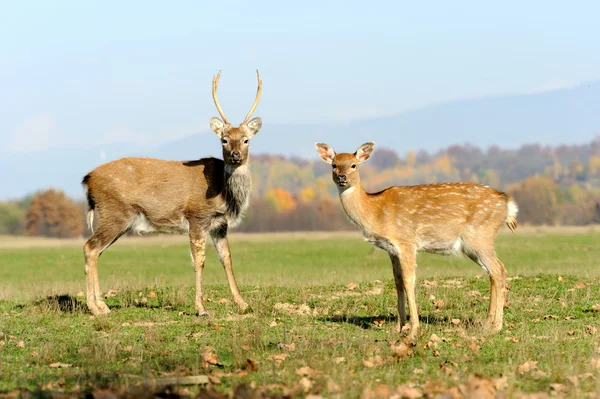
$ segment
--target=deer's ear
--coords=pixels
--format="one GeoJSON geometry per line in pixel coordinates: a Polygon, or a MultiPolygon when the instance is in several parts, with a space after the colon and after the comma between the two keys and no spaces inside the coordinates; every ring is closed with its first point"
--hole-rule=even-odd
{"type": "Polygon", "coordinates": [[[225,126],[224,122],[220,119],[216,117],[212,117],[210,120],[210,125],[211,129],[217,136],[221,137],[223,134],[225,126]]]}
{"type": "Polygon", "coordinates": [[[333,149],[328,145],[324,143],[315,143],[315,146],[319,155],[326,163],[331,164],[332,164],[336,154],[335,153],[333,149]]]}
{"type": "Polygon", "coordinates": [[[357,160],[362,163],[363,162],[369,159],[374,149],[375,143],[373,142],[368,142],[361,145],[354,154],[357,160]]]}
{"type": "Polygon", "coordinates": [[[262,120],[260,117],[256,117],[249,121],[246,125],[248,128],[251,134],[254,135],[258,133],[262,126],[262,120]]]}

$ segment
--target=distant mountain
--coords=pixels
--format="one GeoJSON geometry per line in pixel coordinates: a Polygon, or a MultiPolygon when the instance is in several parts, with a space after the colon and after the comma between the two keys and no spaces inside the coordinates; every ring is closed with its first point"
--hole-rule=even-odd
{"type": "MultiPolygon", "coordinates": [[[[315,158],[313,143],[317,141],[327,142],[339,151],[352,151],[364,141],[374,141],[379,145],[393,149],[402,155],[410,149],[434,151],[458,143],[467,143],[485,148],[491,145],[514,149],[524,143],[537,142],[546,145],[571,144],[588,142],[600,133],[600,81],[594,81],[576,87],[532,94],[511,95],[454,101],[383,117],[355,120],[346,123],[274,125],[265,120],[263,128],[252,142],[252,153],[270,153],[315,158]]],[[[23,155],[0,154],[0,199],[15,197],[50,186],[65,190],[70,196],[81,197],[79,181],[86,172],[102,162],[129,155],[141,155],[171,159],[196,159],[207,155],[220,156],[220,144],[211,132],[205,132],[166,144],[143,154],[131,143],[80,150],[52,150],[23,155]]]]}

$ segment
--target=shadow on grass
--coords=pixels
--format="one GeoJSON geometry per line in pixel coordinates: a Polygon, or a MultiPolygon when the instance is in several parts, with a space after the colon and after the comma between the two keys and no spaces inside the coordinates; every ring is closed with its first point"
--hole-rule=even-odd
{"type": "Polygon", "coordinates": [[[49,296],[41,300],[33,302],[33,305],[39,307],[44,307],[50,309],[59,311],[65,313],[84,313],[88,312],[88,308],[86,304],[80,301],[76,297],[66,294],[61,295],[55,295],[49,296]]]}
{"type": "MultiPolygon", "coordinates": [[[[397,316],[390,314],[387,315],[367,316],[353,316],[341,315],[323,318],[318,319],[321,321],[327,322],[352,324],[365,329],[371,329],[380,326],[384,323],[397,323],[397,316]]],[[[447,316],[441,317],[427,315],[418,317],[421,323],[432,325],[441,325],[450,323],[450,319],[447,316]]],[[[476,323],[471,319],[461,321],[468,326],[472,326],[476,323]]],[[[410,318],[408,317],[407,323],[410,318]]]]}

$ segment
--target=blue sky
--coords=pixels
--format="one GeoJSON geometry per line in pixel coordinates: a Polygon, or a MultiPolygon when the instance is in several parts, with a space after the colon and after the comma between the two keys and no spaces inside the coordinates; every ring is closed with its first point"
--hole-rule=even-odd
{"type": "Polygon", "coordinates": [[[472,1],[426,2],[304,1],[300,2],[194,1],[163,2],[153,1],[13,1],[0,5],[0,140],[4,143],[1,152],[24,153],[52,148],[81,148],[130,140],[144,147],[207,131],[208,119],[217,114],[210,93],[212,75],[221,69],[220,101],[230,121],[239,124],[253,101],[256,88],[255,68],[259,68],[264,81],[262,101],[255,114],[266,123],[280,124],[301,122],[340,121],[394,113],[455,99],[550,90],[600,78],[600,41],[600,2],[508,1],[496,4],[472,1]]]}

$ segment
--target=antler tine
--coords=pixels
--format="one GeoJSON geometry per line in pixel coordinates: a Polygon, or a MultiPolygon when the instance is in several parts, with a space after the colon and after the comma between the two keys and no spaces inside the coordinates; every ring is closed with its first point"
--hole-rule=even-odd
{"type": "Polygon", "coordinates": [[[243,122],[241,123],[243,124],[247,123],[251,116],[255,110],[259,102],[262,88],[262,81],[259,72],[257,68],[258,87],[255,101],[252,107],[246,116],[243,122]]]}
{"type": "Polygon", "coordinates": [[[229,124],[223,111],[222,110],[218,100],[217,93],[217,89],[218,83],[220,78],[221,70],[220,70],[217,75],[213,77],[212,90],[212,94],[214,102],[219,113],[222,119],[225,124],[229,124]]]}

